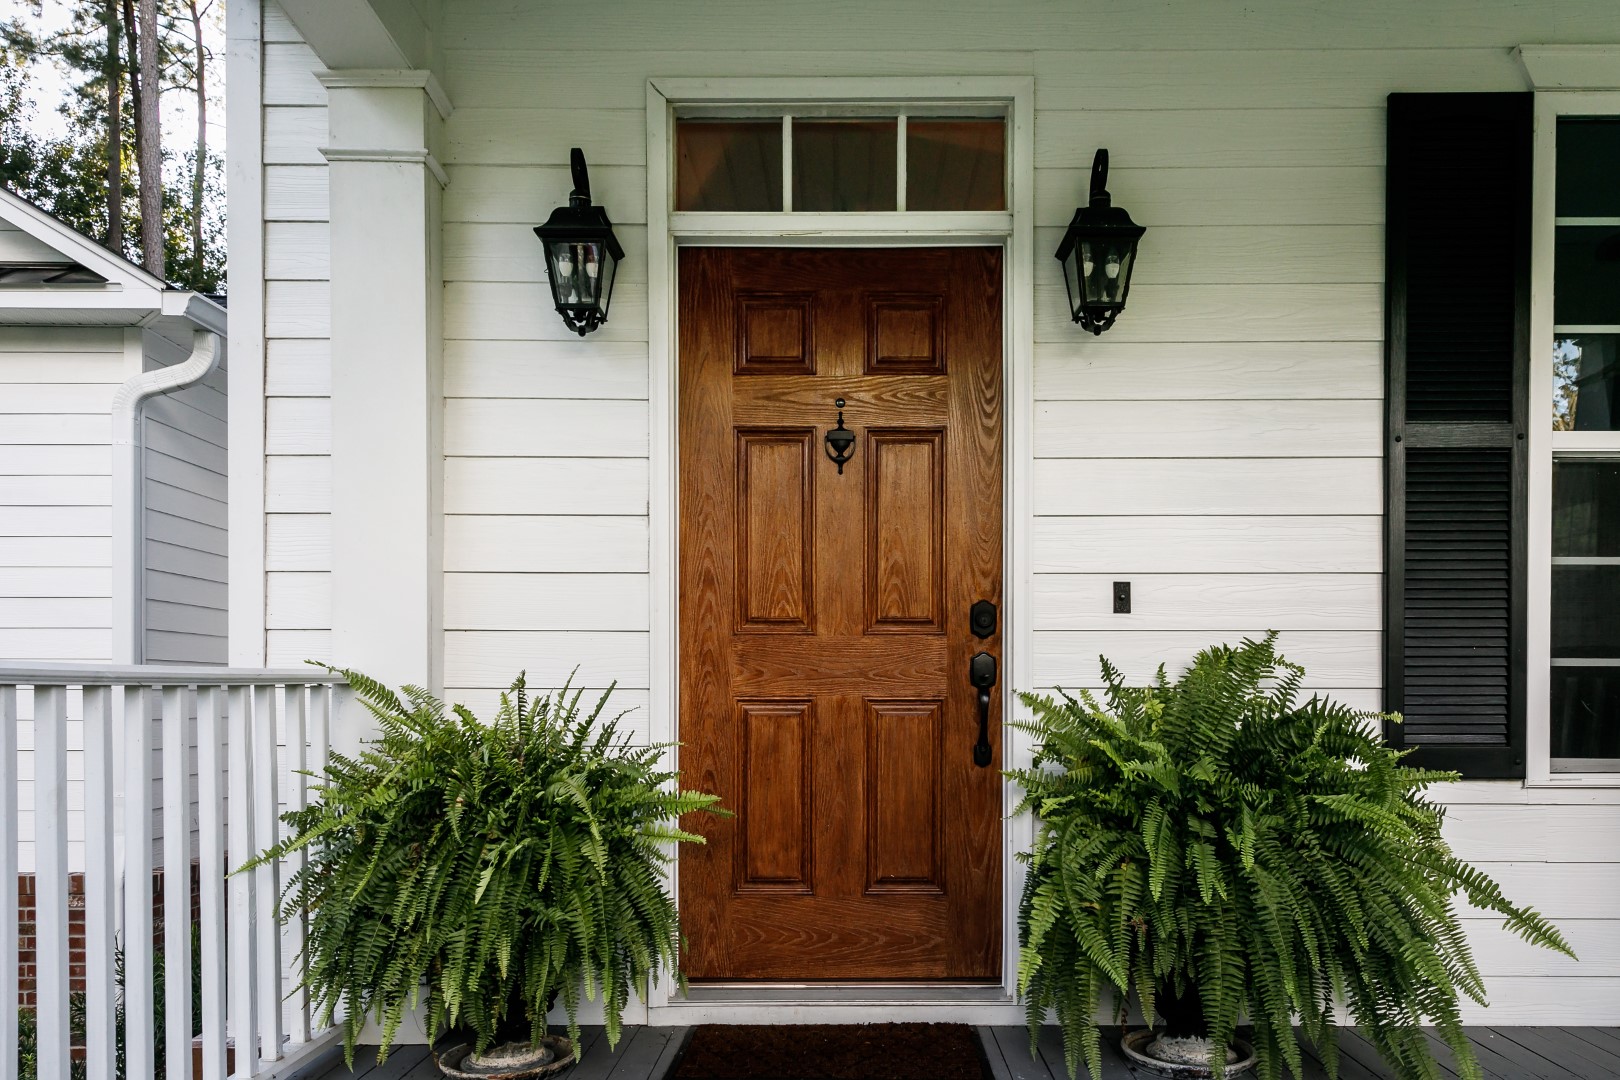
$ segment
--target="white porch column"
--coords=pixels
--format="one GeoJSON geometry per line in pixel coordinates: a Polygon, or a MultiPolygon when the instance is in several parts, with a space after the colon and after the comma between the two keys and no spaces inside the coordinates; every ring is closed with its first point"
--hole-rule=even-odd
{"type": "MultiPolygon", "coordinates": [[[[405,682],[442,690],[442,582],[441,191],[446,175],[432,153],[448,102],[429,72],[408,70],[345,70],[320,77],[328,90],[330,203],[333,511],[332,588],[333,661],[397,686],[405,682]]],[[[355,710],[334,722],[334,747],[348,750],[362,731],[355,710]]]]}

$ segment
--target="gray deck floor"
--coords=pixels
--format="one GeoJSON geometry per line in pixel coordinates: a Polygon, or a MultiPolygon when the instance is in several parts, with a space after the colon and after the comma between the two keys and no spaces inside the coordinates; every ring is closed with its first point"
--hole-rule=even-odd
{"type": "MultiPolygon", "coordinates": [[[[1620,1077],[1620,1028],[1482,1027],[1467,1030],[1487,1080],[1609,1080],[1620,1077]]],[[[1067,1080],[1060,1037],[1056,1027],[1044,1028],[1036,1056],[1031,1057],[1027,1032],[1022,1028],[979,1028],[995,1080],[1067,1080]]],[[[1389,1080],[1393,1075],[1366,1040],[1350,1030],[1340,1030],[1340,1080],[1389,1080]]],[[[1103,1080],[1145,1080],[1156,1075],[1132,1067],[1121,1054],[1116,1031],[1103,1033],[1103,1080]]],[[[1445,1075],[1453,1075],[1450,1050],[1431,1036],[1432,1045],[1445,1075]]],[[[1298,1080],[1327,1080],[1327,1071],[1306,1053],[1307,1076],[1298,1080]]]]}
{"type": "MultiPolygon", "coordinates": [[[[1620,1028],[1485,1027],[1468,1029],[1487,1080],[1612,1080],[1620,1077],[1620,1028]]],[[[680,1027],[627,1027],[618,1047],[610,1052],[600,1027],[582,1029],[580,1062],[553,1080],[662,1080],[673,1064],[689,1029],[680,1027]]],[[[979,1027],[979,1033],[995,1080],[1067,1080],[1060,1039],[1056,1028],[1044,1029],[1036,1054],[1031,1056],[1027,1034],[1022,1027],[979,1027]]],[[[352,1073],[340,1064],[317,1077],[323,1080],[432,1080],[440,1075],[426,1046],[398,1047],[383,1066],[376,1065],[374,1048],[360,1047],[352,1073]]],[[[1371,1047],[1351,1030],[1341,1032],[1341,1080],[1389,1080],[1393,1076],[1371,1047]]],[[[1133,1069],[1120,1054],[1116,1037],[1105,1031],[1103,1080],[1148,1080],[1153,1075],[1133,1069]]],[[[1327,1072],[1307,1054],[1307,1076],[1297,1080],[1326,1080],[1327,1072]]],[[[1445,1073],[1452,1075],[1449,1050],[1437,1041],[1433,1042],[1445,1073]]]]}

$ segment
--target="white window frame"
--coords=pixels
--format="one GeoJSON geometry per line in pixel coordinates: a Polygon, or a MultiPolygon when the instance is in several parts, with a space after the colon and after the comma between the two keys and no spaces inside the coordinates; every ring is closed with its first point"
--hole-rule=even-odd
{"type": "MultiPolygon", "coordinates": [[[[1009,769],[1030,763],[1030,739],[1005,722],[1013,717],[1014,690],[1033,686],[1032,562],[1030,553],[1034,399],[1034,259],[1043,255],[1034,249],[1034,79],[1026,76],[975,77],[749,78],[652,78],[647,86],[650,459],[651,741],[675,743],[678,732],[678,588],[677,250],[688,245],[815,247],[981,245],[1003,248],[1004,350],[1003,759],[1009,769]],[[747,110],[853,115],[887,107],[892,114],[993,108],[1008,121],[1007,210],[998,212],[734,213],[674,212],[674,122],[677,114],[747,110]]],[[[1023,1010],[1016,997],[1017,909],[1023,882],[1022,866],[1012,856],[1033,844],[1033,819],[1010,814],[1022,794],[1009,781],[1003,785],[1002,980],[991,987],[861,987],[774,989],[763,995],[740,989],[728,1001],[679,999],[665,980],[648,988],[648,1023],[787,1022],[812,1006],[821,1022],[842,1023],[883,1020],[952,1021],[982,1024],[1022,1023],[1023,1010]]],[[[672,886],[678,896],[677,866],[671,865],[672,886]]]]}
{"type": "Polygon", "coordinates": [[[1526,692],[1526,784],[1544,787],[1620,787],[1620,771],[1554,772],[1550,750],[1552,477],[1554,456],[1597,455],[1620,458],[1620,433],[1553,432],[1552,345],[1557,332],[1553,313],[1556,228],[1556,142],[1558,119],[1562,116],[1620,115],[1620,91],[1537,91],[1535,101],[1530,346],[1527,527],[1528,545],[1526,692]]]}

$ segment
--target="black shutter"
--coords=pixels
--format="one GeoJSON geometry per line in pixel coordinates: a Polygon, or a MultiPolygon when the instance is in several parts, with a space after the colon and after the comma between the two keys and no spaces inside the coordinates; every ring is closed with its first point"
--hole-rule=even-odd
{"type": "Polygon", "coordinates": [[[1415,748],[1410,763],[1460,771],[1468,777],[1524,777],[1526,540],[1526,433],[1528,384],[1533,94],[1391,94],[1388,112],[1386,259],[1386,360],[1387,454],[1385,708],[1406,718],[1387,732],[1391,743],[1415,748]]]}

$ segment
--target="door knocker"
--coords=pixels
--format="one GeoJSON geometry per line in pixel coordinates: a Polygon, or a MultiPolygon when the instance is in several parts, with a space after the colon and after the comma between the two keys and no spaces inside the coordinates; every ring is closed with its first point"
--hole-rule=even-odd
{"type": "Polygon", "coordinates": [[[838,466],[838,473],[842,475],[844,466],[853,455],[856,438],[855,433],[844,426],[843,410],[846,399],[840,398],[834,403],[838,411],[838,426],[828,431],[825,436],[825,445],[827,456],[838,466]]]}

